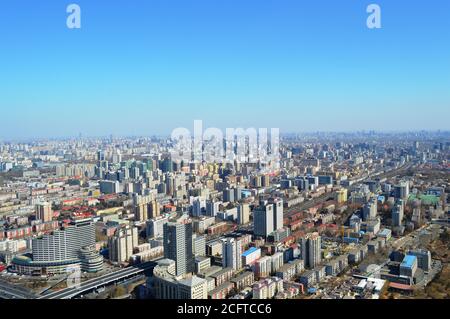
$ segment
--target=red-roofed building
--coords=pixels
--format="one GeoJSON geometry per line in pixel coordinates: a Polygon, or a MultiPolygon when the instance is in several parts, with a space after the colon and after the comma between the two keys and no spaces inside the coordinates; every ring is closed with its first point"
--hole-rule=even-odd
{"type": "Polygon", "coordinates": [[[65,200],[62,202],[63,206],[71,206],[78,205],[82,204],[83,200],[82,198],[75,198],[71,199],[65,200]]]}

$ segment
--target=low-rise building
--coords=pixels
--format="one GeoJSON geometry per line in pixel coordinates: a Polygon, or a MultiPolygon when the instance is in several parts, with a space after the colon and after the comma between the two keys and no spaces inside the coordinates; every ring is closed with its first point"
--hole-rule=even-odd
{"type": "Polygon", "coordinates": [[[253,272],[247,271],[232,279],[231,280],[231,281],[234,285],[235,290],[237,291],[241,291],[247,287],[251,287],[254,283],[255,281],[255,277],[253,272]]]}

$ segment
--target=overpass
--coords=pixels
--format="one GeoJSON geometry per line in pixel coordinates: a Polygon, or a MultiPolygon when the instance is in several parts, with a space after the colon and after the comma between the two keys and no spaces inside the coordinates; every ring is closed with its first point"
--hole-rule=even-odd
{"type": "Polygon", "coordinates": [[[0,299],[34,299],[37,297],[25,288],[19,287],[18,287],[0,279],[0,299]]]}
{"type": "Polygon", "coordinates": [[[437,225],[449,227],[450,225],[450,218],[442,218],[440,219],[433,219],[431,222],[431,224],[435,224],[437,225]]]}
{"type": "Polygon", "coordinates": [[[63,289],[58,291],[47,293],[43,295],[38,297],[37,299],[71,299],[93,291],[99,288],[103,287],[135,277],[144,275],[145,271],[152,270],[156,266],[156,262],[162,258],[156,260],[125,268],[121,270],[88,280],[76,286],[63,289]]]}

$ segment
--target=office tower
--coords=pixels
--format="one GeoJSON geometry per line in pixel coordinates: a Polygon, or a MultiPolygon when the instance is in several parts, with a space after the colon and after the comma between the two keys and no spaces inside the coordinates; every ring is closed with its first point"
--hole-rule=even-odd
{"type": "Polygon", "coordinates": [[[238,211],[238,222],[240,225],[244,225],[249,223],[250,219],[250,209],[249,204],[241,204],[237,207],[238,211]]]}
{"type": "Polygon", "coordinates": [[[174,182],[175,184],[175,178],[174,180],[173,176],[168,175],[167,177],[166,175],[166,184],[165,182],[166,188],[166,194],[172,196],[173,196],[175,188],[174,182]]]}
{"type": "Polygon", "coordinates": [[[328,175],[319,175],[318,178],[318,184],[321,185],[332,185],[333,183],[333,177],[328,175]]]}
{"type": "Polygon", "coordinates": [[[300,191],[305,191],[309,189],[309,180],[305,177],[301,176],[303,177],[297,177],[294,181],[295,186],[297,186],[300,191]]]}
{"type": "Polygon", "coordinates": [[[215,217],[219,211],[220,203],[221,202],[216,202],[209,200],[206,203],[206,215],[208,216],[215,217]]]}
{"type": "Polygon", "coordinates": [[[293,181],[290,179],[281,179],[280,182],[280,186],[281,190],[283,190],[290,189],[293,185],[293,181]]]}
{"type": "Polygon", "coordinates": [[[140,176],[141,172],[139,168],[140,167],[133,167],[129,169],[130,175],[131,178],[134,179],[138,179],[140,176]]]}
{"type": "Polygon", "coordinates": [[[236,255],[236,244],[234,239],[232,238],[222,239],[222,264],[223,268],[227,268],[230,267],[234,269],[237,269],[236,262],[237,264],[236,255]]]}
{"type": "Polygon", "coordinates": [[[223,191],[223,201],[226,202],[234,202],[235,200],[234,196],[235,194],[234,189],[230,189],[228,188],[223,191]]]}
{"type": "Polygon", "coordinates": [[[273,199],[268,202],[273,205],[273,213],[274,219],[273,223],[274,227],[274,231],[276,231],[282,229],[284,225],[283,224],[283,215],[284,211],[283,206],[283,200],[278,198],[277,199],[273,199]]]}
{"type": "Polygon", "coordinates": [[[262,179],[260,175],[256,175],[258,176],[252,176],[251,179],[251,184],[253,187],[260,188],[262,185],[262,179]]]}
{"type": "Polygon", "coordinates": [[[57,262],[78,261],[80,249],[87,246],[95,245],[95,226],[92,220],[82,220],[73,222],[68,226],[64,228],[55,230],[52,234],[48,234],[32,240],[32,249],[33,261],[42,262],[57,262]]]}
{"type": "Polygon", "coordinates": [[[112,161],[114,164],[118,164],[122,162],[122,155],[120,150],[118,149],[116,149],[115,152],[112,157],[112,161]]]}
{"type": "Polygon", "coordinates": [[[392,226],[395,227],[401,226],[402,224],[403,219],[404,215],[404,210],[403,201],[398,201],[398,203],[393,207],[392,212],[392,226]]]}
{"type": "Polygon", "coordinates": [[[148,215],[149,218],[153,218],[157,217],[161,215],[161,208],[159,202],[158,202],[155,200],[149,204],[148,215]]]}
{"type": "Polygon", "coordinates": [[[173,163],[171,159],[169,158],[165,158],[164,160],[160,162],[160,167],[162,172],[164,173],[173,172],[173,163]]]}
{"type": "Polygon", "coordinates": [[[268,175],[265,175],[261,176],[261,186],[264,187],[269,187],[270,185],[270,176],[268,175]]]}
{"type": "Polygon", "coordinates": [[[377,214],[377,202],[376,198],[371,198],[371,200],[363,206],[363,221],[365,221],[376,218],[377,214]]]}
{"type": "Polygon", "coordinates": [[[148,158],[144,160],[145,163],[148,171],[150,171],[150,172],[154,170],[154,164],[153,159],[149,158],[148,158]]]}
{"type": "Polygon", "coordinates": [[[194,234],[193,237],[193,252],[194,256],[206,256],[206,236],[199,236],[196,234],[194,234]]]}
{"type": "Polygon", "coordinates": [[[395,185],[394,188],[394,197],[400,199],[407,199],[409,195],[409,183],[407,182],[402,182],[398,185],[395,185]]]}
{"type": "Polygon", "coordinates": [[[322,258],[321,255],[321,236],[317,233],[309,233],[305,237],[301,239],[301,255],[306,267],[312,269],[321,263],[322,258]]]}
{"type": "Polygon", "coordinates": [[[412,222],[420,226],[422,224],[421,221],[421,211],[420,207],[415,207],[417,208],[413,208],[413,213],[411,219],[412,222]]]}
{"type": "Polygon", "coordinates": [[[100,181],[100,192],[103,194],[115,194],[120,192],[120,183],[117,181],[100,181]]]}
{"type": "Polygon", "coordinates": [[[409,250],[408,255],[416,256],[417,257],[418,267],[419,268],[426,272],[430,271],[432,264],[431,252],[427,250],[422,249],[419,249],[415,250],[409,250]]]}
{"type": "Polygon", "coordinates": [[[222,240],[222,260],[223,268],[231,267],[235,270],[240,270],[242,267],[242,257],[243,251],[242,242],[240,239],[228,238],[222,240]]]}
{"type": "Polygon", "coordinates": [[[253,213],[254,225],[254,234],[257,236],[266,237],[274,231],[274,204],[268,204],[266,205],[262,205],[256,208],[253,213]]]}
{"type": "Polygon", "coordinates": [[[126,226],[122,228],[117,229],[114,235],[108,239],[109,258],[111,261],[121,263],[128,262],[133,254],[133,250],[138,244],[138,231],[137,227],[126,226]]]}
{"type": "Polygon", "coordinates": [[[234,190],[234,199],[236,202],[241,200],[242,198],[242,188],[240,187],[236,187],[234,190]]]}
{"type": "Polygon", "coordinates": [[[164,224],[168,223],[170,218],[162,216],[158,216],[147,221],[146,226],[146,234],[148,239],[163,237],[164,231],[164,224]]]}
{"type": "Polygon", "coordinates": [[[44,222],[47,222],[52,221],[53,217],[53,213],[52,208],[50,203],[44,202],[46,203],[40,203],[36,205],[36,218],[44,222]]]}
{"type": "Polygon", "coordinates": [[[104,161],[106,160],[104,151],[100,150],[97,153],[97,161],[99,162],[104,161]]]}
{"type": "Polygon", "coordinates": [[[412,255],[406,255],[400,265],[400,276],[405,277],[414,277],[418,267],[418,259],[416,256],[412,255]]]}
{"type": "Polygon", "coordinates": [[[191,220],[187,220],[182,222],[170,222],[164,225],[164,254],[165,258],[173,260],[176,262],[176,275],[180,276],[194,271],[194,258],[192,246],[192,239],[193,235],[192,224],[191,220]]]}
{"type": "Polygon", "coordinates": [[[196,217],[200,217],[202,214],[202,203],[200,199],[198,198],[193,201],[192,212],[192,216],[196,217]]]}

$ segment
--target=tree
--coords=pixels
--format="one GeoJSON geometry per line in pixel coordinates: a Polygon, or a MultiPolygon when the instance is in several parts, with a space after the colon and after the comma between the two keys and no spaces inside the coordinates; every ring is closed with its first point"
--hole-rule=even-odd
{"type": "Polygon", "coordinates": [[[450,236],[449,232],[448,234],[448,229],[446,228],[442,234],[440,236],[441,241],[445,244],[449,244],[450,236]]]}
{"type": "Polygon", "coordinates": [[[125,287],[121,286],[116,286],[114,290],[113,290],[111,294],[112,298],[117,298],[126,295],[128,293],[125,287]]]}

